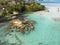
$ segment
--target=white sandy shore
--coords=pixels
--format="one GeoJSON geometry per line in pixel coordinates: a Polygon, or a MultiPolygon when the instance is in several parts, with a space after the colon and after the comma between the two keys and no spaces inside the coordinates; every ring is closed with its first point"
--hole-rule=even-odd
{"type": "Polygon", "coordinates": [[[41,15],[42,15],[48,19],[52,21],[55,21],[59,23],[60,25],[60,12],[52,12],[40,11],[36,11],[38,12],[34,12],[33,14],[38,16],[41,15]]]}
{"type": "Polygon", "coordinates": [[[56,19],[60,19],[60,12],[50,12],[42,11],[41,11],[34,12],[34,15],[42,15],[46,17],[51,19],[55,18],[56,19]]]}
{"type": "Polygon", "coordinates": [[[56,19],[60,20],[60,5],[58,4],[59,5],[55,4],[54,5],[52,4],[42,4],[45,5],[46,9],[47,7],[46,11],[38,11],[33,14],[40,15],[42,15],[48,18],[53,19],[53,18],[56,19]]]}

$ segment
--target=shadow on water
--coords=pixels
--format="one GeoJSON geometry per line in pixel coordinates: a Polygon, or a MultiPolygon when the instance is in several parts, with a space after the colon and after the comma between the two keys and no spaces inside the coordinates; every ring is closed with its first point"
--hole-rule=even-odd
{"type": "Polygon", "coordinates": [[[12,15],[8,17],[0,16],[0,23],[5,23],[15,19],[19,19],[22,20],[26,17],[28,16],[23,13],[20,14],[12,15]],[[17,16],[14,18],[12,17],[17,16]]]}

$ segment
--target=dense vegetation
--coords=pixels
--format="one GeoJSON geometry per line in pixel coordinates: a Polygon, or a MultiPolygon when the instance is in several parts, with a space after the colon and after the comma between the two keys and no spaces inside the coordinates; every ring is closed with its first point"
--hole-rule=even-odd
{"type": "Polygon", "coordinates": [[[6,0],[2,1],[2,0],[0,2],[0,14],[3,16],[11,16],[9,15],[14,14],[15,11],[17,14],[22,13],[31,12],[43,10],[45,9],[45,6],[39,4],[35,2],[27,3],[26,3],[22,0],[10,0],[4,1],[6,0]]]}

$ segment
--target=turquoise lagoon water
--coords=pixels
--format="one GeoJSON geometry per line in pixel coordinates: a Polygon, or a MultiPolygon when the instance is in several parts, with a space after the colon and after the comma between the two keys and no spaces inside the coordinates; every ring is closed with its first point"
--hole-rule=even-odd
{"type": "Polygon", "coordinates": [[[48,2],[44,3],[46,2],[41,2],[42,5],[52,5],[59,6],[60,4],[60,3],[59,3],[53,2],[55,3],[51,2],[50,3],[48,2]]]}
{"type": "MultiPolygon", "coordinates": [[[[32,13],[32,14],[27,14],[27,15],[30,15],[27,18],[34,20],[38,23],[35,25],[35,30],[34,31],[32,31],[30,33],[26,33],[25,35],[20,34],[19,32],[12,32],[10,33],[11,35],[8,34],[8,35],[5,35],[5,32],[6,32],[7,28],[8,27],[7,24],[4,26],[3,27],[0,27],[0,38],[2,40],[2,42],[7,41],[6,45],[10,45],[11,43],[15,43],[16,45],[18,45],[19,43],[21,43],[20,40],[22,40],[22,45],[60,45],[60,22],[59,21],[57,22],[52,19],[51,17],[53,17],[54,15],[57,15],[58,13],[50,13],[49,12],[44,14],[40,14],[40,13],[32,13]],[[17,36],[18,39],[15,38],[17,36]],[[50,17],[50,16],[52,16],[50,17]]],[[[5,45],[5,44],[4,45],[5,45]]]]}
{"type": "Polygon", "coordinates": [[[54,10],[53,9],[55,10],[59,8],[60,11],[60,3],[56,3],[50,2],[51,3],[48,2],[46,3],[41,3],[43,6],[44,4],[47,10],[52,10],[50,9],[54,10]]]}

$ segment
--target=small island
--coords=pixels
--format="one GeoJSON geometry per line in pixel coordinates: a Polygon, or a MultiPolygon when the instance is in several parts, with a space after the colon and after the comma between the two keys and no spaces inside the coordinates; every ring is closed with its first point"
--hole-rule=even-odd
{"type": "Polygon", "coordinates": [[[31,31],[31,30],[34,30],[34,26],[36,23],[34,20],[30,20],[30,19],[29,20],[28,19],[27,20],[24,14],[31,13],[31,12],[42,11],[42,10],[45,10],[45,6],[38,3],[37,2],[29,2],[30,3],[26,2],[24,0],[4,0],[4,1],[0,0],[0,16],[1,18],[0,18],[0,23],[5,23],[5,22],[9,22],[10,26],[9,26],[10,28],[16,28],[16,31],[22,32],[21,33],[25,33],[25,31],[31,31]],[[24,16],[23,15],[24,15],[24,16]],[[22,17],[23,16],[23,17],[22,17]]]}

